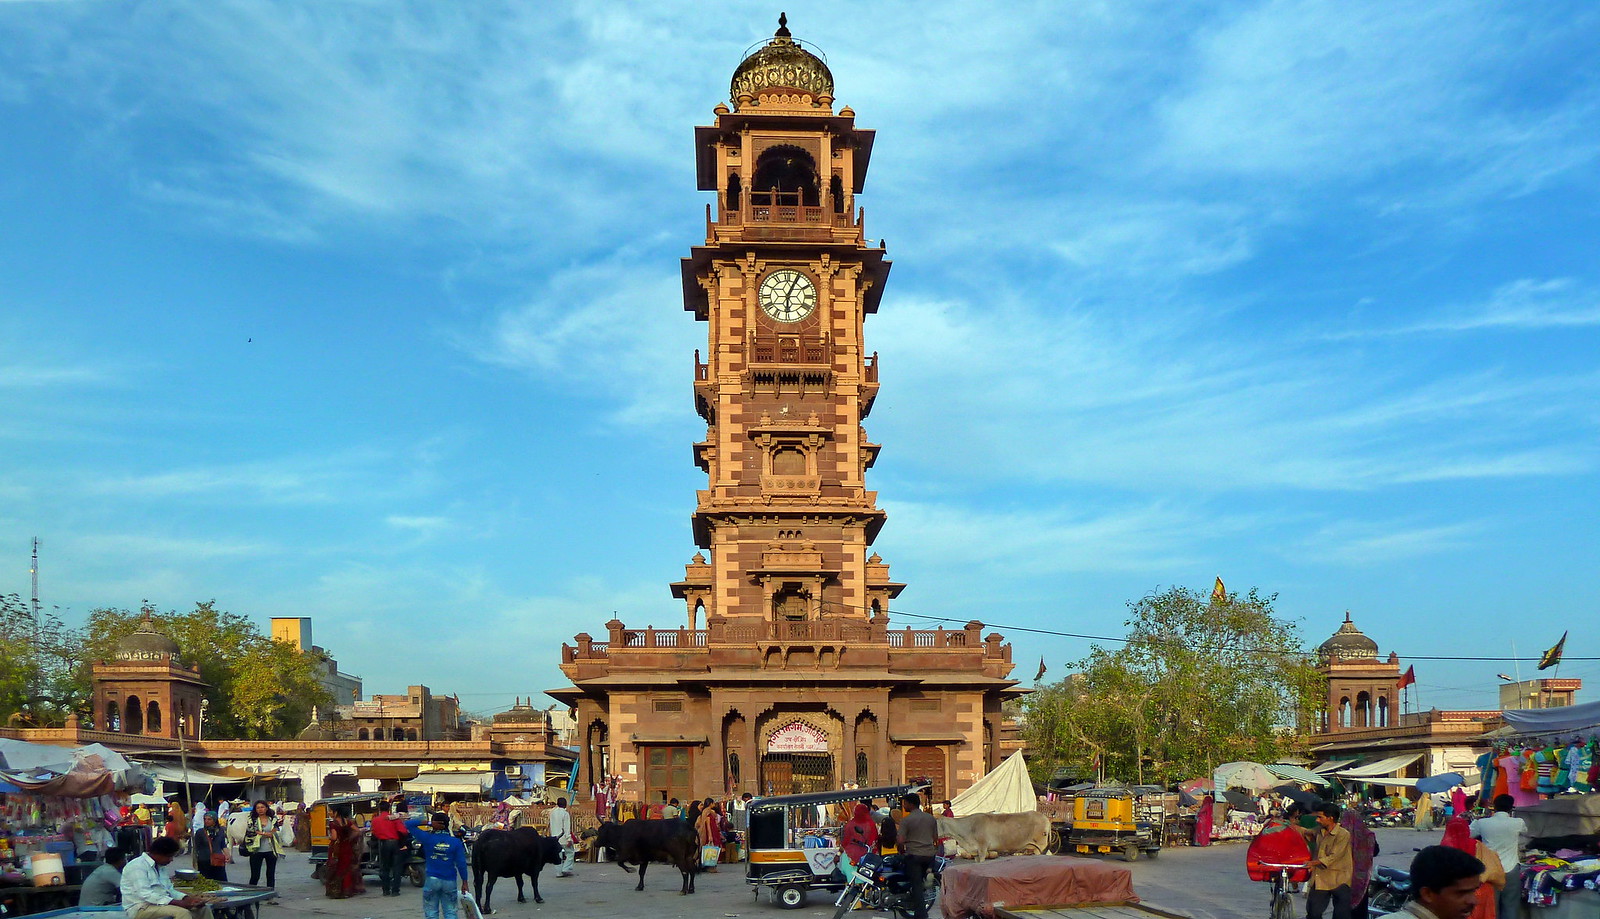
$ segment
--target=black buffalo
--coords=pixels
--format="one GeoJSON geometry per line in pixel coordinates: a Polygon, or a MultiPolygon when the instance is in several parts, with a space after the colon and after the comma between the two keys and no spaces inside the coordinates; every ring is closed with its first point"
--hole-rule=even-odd
{"type": "Polygon", "coordinates": [[[517,902],[525,902],[522,874],[531,876],[534,902],[543,903],[539,888],[539,875],[544,865],[561,864],[563,854],[561,844],[553,837],[544,836],[529,826],[510,830],[490,829],[482,832],[472,846],[471,859],[475,897],[481,910],[486,914],[491,912],[490,900],[495,880],[504,877],[515,877],[518,891],[517,902]],[[487,890],[483,882],[486,874],[488,878],[487,890]]]}
{"type": "Polygon", "coordinates": [[[658,820],[633,818],[621,823],[606,823],[601,826],[595,838],[595,845],[613,850],[618,865],[631,873],[630,862],[639,866],[639,882],[634,889],[643,891],[646,868],[653,860],[675,865],[682,874],[681,894],[695,893],[695,874],[700,870],[698,837],[694,829],[683,819],[658,820]]]}

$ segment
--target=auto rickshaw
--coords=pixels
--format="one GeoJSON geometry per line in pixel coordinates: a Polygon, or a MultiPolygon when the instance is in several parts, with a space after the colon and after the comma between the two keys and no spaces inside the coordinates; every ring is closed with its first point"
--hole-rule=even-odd
{"type": "MultiPolygon", "coordinates": [[[[329,829],[330,819],[333,814],[353,817],[365,833],[381,801],[391,798],[393,793],[378,792],[349,794],[319,800],[308,806],[307,817],[311,849],[312,877],[319,880],[327,859],[330,842],[329,829]]],[[[377,847],[369,837],[363,851],[360,870],[363,875],[378,876],[377,847]]],[[[413,851],[407,861],[407,875],[413,887],[422,887],[424,882],[424,868],[422,859],[413,851]]]]}
{"type": "Polygon", "coordinates": [[[751,801],[747,809],[746,878],[758,900],[762,889],[769,891],[775,904],[788,910],[804,907],[809,889],[842,890],[848,882],[842,869],[844,857],[838,841],[842,822],[835,819],[819,819],[817,807],[883,799],[893,803],[906,794],[920,790],[925,786],[910,784],[768,797],[751,801]]]}
{"type": "Polygon", "coordinates": [[[1123,786],[1103,786],[1076,791],[1073,803],[1073,820],[1065,840],[1066,849],[1080,853],[1120,851],[1126,861],[1135,861],[1142,850],[1150,859],[1158,856],[1161,846],[1161,820],[1140,804],[1140,797],[1136,789],[1123,786]]]}

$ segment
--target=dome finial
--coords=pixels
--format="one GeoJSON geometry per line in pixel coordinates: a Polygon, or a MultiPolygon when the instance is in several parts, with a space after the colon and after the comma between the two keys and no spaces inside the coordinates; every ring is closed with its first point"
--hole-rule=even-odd
{"type": "Polygon", "coordinates": [[[775,37],[790,38],[791,34],[787,27],[787,20],[785,12],[780,12],[779,23],[779,28],[775,33],[775,37]]]}
{"type": "Polygon", "coordinates": [[[1348,623],[1352,622],[1351,613],[1348,609],[1345,614],[1345,622],[1348,623]]]}

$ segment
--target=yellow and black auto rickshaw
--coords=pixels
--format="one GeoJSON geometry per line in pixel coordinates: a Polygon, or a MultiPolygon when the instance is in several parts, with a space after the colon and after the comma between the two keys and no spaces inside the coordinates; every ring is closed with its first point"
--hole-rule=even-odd
{"type": "Polygon", "coordinates": [[[768,797],[751,801],[747,809],[746,878],[758,899],[763,888],[771,893],[774,904],[790,910],[804,907],[809,889],[841,890],[847,885],[839,839],[842,821],[837,818],[837,804],[879,800],[895,805],[903,795],[922,789],[920,785],[898,785],[768,797]]]}
{"type": "Polygon", "coordinates": [[[1071,827],[1067,833],[1063,850],[1081,853],[1120,851],[1126,861],[1134,861],[1141,851],[1154,859],[1160,852],[1162,823],[1159,816],[1159,809],[1153,812],[1141,802],[1143,787],[1100,786],[1075,792],[1071,827]]]}

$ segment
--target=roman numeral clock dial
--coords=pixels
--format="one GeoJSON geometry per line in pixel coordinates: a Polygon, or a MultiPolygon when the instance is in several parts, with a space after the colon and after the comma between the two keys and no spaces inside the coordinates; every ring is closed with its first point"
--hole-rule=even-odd
{"type": "Polygon", "coordinates": [[[761,282],[758,288],[758,301],[763,311],[775,321],[790,323],[804,319],[812,313],[816,305],[816,290],[809,276],[801,272],[789,269],[780,269],[770,273],[761,282]]]}

